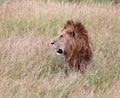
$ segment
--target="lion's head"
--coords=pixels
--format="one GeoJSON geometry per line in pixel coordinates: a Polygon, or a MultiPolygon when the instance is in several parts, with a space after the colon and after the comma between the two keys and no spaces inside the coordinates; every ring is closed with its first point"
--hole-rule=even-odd
{"type": "Polygon", "coordinates": [[[92,44],[89,38],[86,30],[82,24],[80,23],[74,23],[74,22],[70,20],[68,21],[67,21],[60,33],[59,33],[57,37],[54,38],[51,42],[52,46],[55,48],[58,55],[62,55],[63,54],[66,58],[66,59],[68,62],[70,66],[75,66],[80,67],[81,64],[87,64],[83,66],[85,66],[90,62],[93,54],[92,44]]]}
{"type": "Polygon", "coordinates": [[[67,23],[58,35],[58,36],[54,38],[51,42],[52,46],[56,49],[57,54],[59,55],[63,54],[64,55],[74,49],[71,49],[74,47],[75,41],[74,39],[75,35],[73,24],[73,22],[72,21],[68,21],[67,23]]]}

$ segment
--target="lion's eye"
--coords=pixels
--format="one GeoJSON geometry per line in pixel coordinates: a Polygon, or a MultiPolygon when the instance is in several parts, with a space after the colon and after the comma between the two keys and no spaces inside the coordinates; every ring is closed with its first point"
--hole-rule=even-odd
{"type": "Polygon", "coordinates": [[[73,32],[69,32],[70,36],[73,37],[75,36],[74,30],[73,32]]]}

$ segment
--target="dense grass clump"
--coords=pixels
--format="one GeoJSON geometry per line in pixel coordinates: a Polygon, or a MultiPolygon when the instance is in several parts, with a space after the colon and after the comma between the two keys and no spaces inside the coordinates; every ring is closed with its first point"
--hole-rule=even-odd
{"type": "MultiPolygon", "coordinates": [[[[26,0],[6,0],[0,4],[0,98],[62,98],[118,98],[120,95],[120,38],[120,5],[113,5],[110,3],[104,3],[98,4],[94,2],[92,3],[87,3],[79,2],[81,3],[71,2],[57,2],[53,1],[31,0],[32,1],[26,0]],[[64,59],[61,55],[60,57],[56,56],[54,49],[50,47],[50,42],[53,37],[57,34],[64,24],[68,19],[73,19],[71,20],[82,22],[85,26],[88,31],[89,35],[93,42],[94,48],[94,59],[92,64],[95,67],[91,68],[88,68],[84,75],[78,72],[71,72],[64,61],[64,59]],[[68,71],[68,75],[64,74],[67,69],[68,71]]],[[[103,3],[103,0],[99,1],[103,3]]]]}

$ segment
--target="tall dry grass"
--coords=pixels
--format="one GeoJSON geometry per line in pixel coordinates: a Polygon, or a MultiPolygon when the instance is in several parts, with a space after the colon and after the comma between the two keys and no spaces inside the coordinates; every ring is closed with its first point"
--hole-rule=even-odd
{"type": "Polygon", "coordinates": [[[79,4],[73,3],[69,3],[49,2],[43,2],[40,0],[17,0],[19,1],[14,0],[12,1],[10,0],[5,2],[1,3],[0,8],[0,98],[119,98],[120,94],[120,48],[120,15],[120,9],[119,4],[116,6],[109,4],[95,4],[93,3],[89,4],[85,4],[81,3],[79,4]],[[68,19],[72,19],[75,21],[80,21],[84,24],[87,29],[92,40],[94,45],[94,59],[93,61],[94,69],[88,69],[85,75],[75,72],[70,72],[67,77],[64,73],[64,68],[62,66],[66,65],[63,57],[57,57],[54,50],[50,46],[50,41],[57,33],[61,29],[63,25],[68,19]]]}

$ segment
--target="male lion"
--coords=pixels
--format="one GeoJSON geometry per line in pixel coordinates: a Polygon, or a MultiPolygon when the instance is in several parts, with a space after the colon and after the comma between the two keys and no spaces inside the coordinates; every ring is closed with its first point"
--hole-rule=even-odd
{"type": "Polygon", "coordinates": [[[93,48],[92,41],[91,43],[89,36],[88,38],[88,34],[85,28],[82,24],[78,22],[79,23],[75,23],[71,20],[68,20],[61,31],[58,36],[54,38],[51,42],[52,46],[56,49],[57,55],[61,55],[63,54],[65,56],[66,60],[68,63],[70,67],[70,68],[74,68],[81,71],[83,74],[86,68],[88,64],[89,65],[93,57],[93,48]]]}

